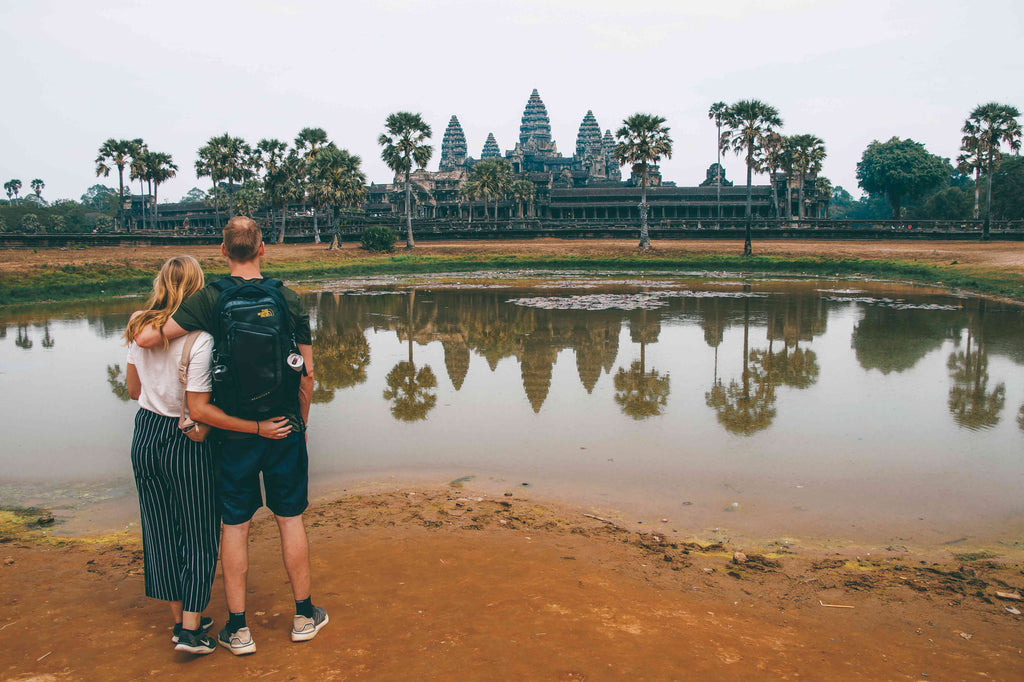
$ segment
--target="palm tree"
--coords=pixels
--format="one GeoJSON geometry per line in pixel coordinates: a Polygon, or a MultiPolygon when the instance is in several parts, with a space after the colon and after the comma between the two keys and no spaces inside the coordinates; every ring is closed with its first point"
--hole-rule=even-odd
{"type": "Polygon", "coordinates": [[[623,121],[623,126],[615,133],[619,140],[614,150],[615,157],[620,165],[630,165],[633,171],[639,173],[641,182],[641,197],[640,210],[641,228],[639,249],[650,249],[646,196],[649,164],[656,164],[662,157],[671,158],[672,144],[668,127],[664,125],[666,118],[650,114],[637,113],[623,121]]]}
{"type": "Polygon", "coordinates": [[[469,204],[469,225],[472,226],[473,210],[473,202],[481,196],[480,188],[477,182],[471,179],[465,181],[460,189],[460,194],[469,204]]]}
{"type": "Polygon", "coordinates": [[[804,219],[804,189],[807,175],[815,174],[821,170],[822,163],[827,154],[823,140],[811,134],[801,134],[788,137],[789,151],[791,155],[793,168],[798,180],[798,219],[804,219]]]}
{"type": "Polygon", "coordinates": [[[211,138],[211,140],[197,150],[197,159],[194,165],[197,178],[206,177],[211,177],[212,187],[211,193],[214,200],[215,214],[219,221],[219,199],[218,184],[222,177],[222,168],[219,157],[218,151],[211,138]]]}
{"type": "Polygon", "coordinates": [[[18,179],[12,179],[2,185],[12,203],[17,200],[23,183],[18,179]]]}
{"type": "Polygon", "coordinates": [[[273,208],[281,207],[282,212],[281,231],[278,238],[278,244],[283,239],[285,220],[285,203],[287,176],[285,171],[288,152],[288,146],[285,142],[273,138],[269,139],[261,139],[256,146],[256,150],[260,155],[259,165],[264,171],[263,183],[266,196],[271,207],[270,221],[273,225],[273,208]]]}
{"type": "Polygon", "coordinates": [[[528,180],[514,180],[511,185],[510,192],[519,204],[519,208],[520,218],[525,217],[526,209],[524,205],[528,206],[535,198],[536,188],[535,184],[528,180]]]}
{"type": "Polygon", "coordinates": [[[828,220],[830,211],[830,202],[832,197],[833,187],[831,180],[824,176],[818,175],[815,180],[815,191],[819,198],[823,197],[824,202],[824,218],[828,220]]]}
{"type": "Polygon", "coordinates": [[[152,185],[152,189],[154,204],[154,220],[158,219],[159,215],[158,200],[158,189],[159,185],[175,177],[178,169],[170,154],[161,152],[149,152],[147,155],[147,178],[152,185]]]}
{"type": "Polygon", "coordinates": [[[756,162],[758,171],[768,174],[771,191],[771,198],[776,218],[781,217],[775,181],[776,175],[783,166],[786,155],[785,137],[773,131],[766,135],[763,143],[757,154],[756,162]]]}
{"type": "Polygon", "coordinates": [[[470,180],[475,182],[478,195],[485,200],[485,219],[487,215],[487,198],[493,198],[495,203],[495,211],[494,218],[497,219],[497,204],[500,199],[510,192],[513,184],[513,177],[511,162],[503,158],[497,157],[482,160],[475,165],[470,174],[470,180]]]}
{"type": "Polygon", "coordinates": [[[986,207],[982,239],[989,240],[991,204],[992,176],[1002,157],[1001,148],[1004,143],[1012,152],[1019,152],[1021,148],[1022,128],[1017,118],[1022,114],[1013,106],[991,102],[975,108],[965,122],[963,129],[962,149],[969,155],[973,155],[987,176],[986,207]]]}
{"type": "MultiPolygon", "coordinates": [[[[310,167],[309,184],[309,193],[315,208],[331,209],[332,221],[340,208],[358,206],[365,196],[365,176],[360,169],[361,158],[330,144],[318,152],[310,167]]],[[[340,225],[336,223],[331,248],[337,245],[337,229],[340,225]]]]}
{"type": "MultiPolygon", "coordinates": [[[[321,128],[304,127],[295,138],[295,153],[301,160],[302,171],[300,184],[311,182],[311,167],[320,151],[331,143],[325,130],[321,128]]],[[[320,238],[318,225],[317,202],[313,201],[314,242],[319,244],[320,238]]],[[[306,187],[306,193],[311,193],[311,187],[306,187]]],[[[302,200],[305,207],[305,192],[302,200]]]]}
{"type": "Polygon", "coordinates": [[[140,183],[140,197],[142,209],[142,226],[144,230],[147,227],[146,218],[146,197],[145,184],[147,180],[147,171],[149,162],[148,157],[150,153],[144,142],[140,150],[131,160],[129,167],[129,176],[131,180],[138,180],[140,183]]]}
{"type": "Polygon", "coordinates": [[[728,105],[723,102],[716,102],[709,107],[708,117],[715,122],[718,134],[716,147],[717,153],[716,196],[716,216],[720,221],[721,217],[721,201],[720,197],[721,183],[722,179],[721,174],[722,169],[721,162],[721,131],[728,105]]]}
{"type": "Polygon", "coordinates": [[[961,153],[957,159],[957,170],[965,175],[974,174],[974,199],[973,218],[976,220],[980,218],[980,195],[981,187],[980,176],[984,166],[984,155],[981,148],[981,140],[976,135],[965,135],[962,140],[961,153]]]}
{"type": "Polygon", "coordinates": [[[45,188],[45,184],[43,180],[38,178],[34,179],[30,182],[30,187],[37,198],[41,199],[41,191],[45,188]]]}
{"type": "Polygon", "coordinates": [[[425,143],[432,135],[431,127],[424,121],[419,113],[395,112],[386,117],[385,132],[378,137],[378,144],[383,147],[381,158],[396,175],[400,174],[404,175],[407,231],[407,249],[414,248],[411,218],[411,190],[410,179],[413,163],[420,168],[424,168],[432,156],[433,148],[425,143]]]}
{"type": "Polygon", "coordinates": [[[117,167],[119,179],[119,220],[122,228],[127,229],[124,213],[124,168],[128,166],[135,155],[139,154],[144,146],[142,139],[138,138],[130,140],[117,140],[110,137],[99,149],[96,161],[96,176],[109,176],[112,167],[117,167]]]}
{"type": "Polygon", "coordinates": [[[738,155],[745,154],[747,170],[747,186],[745,217],[746,221],[744,255],[752,255],[751,233],[752,173],[755,167],[755,154],[767,135],[775,129],[782,126],[783,122],[775,108],[758,100],[740,100],[727,109],[723,120],[726,130],[720,141],[720,148],[724,151],[732,150],[738,155]]]}

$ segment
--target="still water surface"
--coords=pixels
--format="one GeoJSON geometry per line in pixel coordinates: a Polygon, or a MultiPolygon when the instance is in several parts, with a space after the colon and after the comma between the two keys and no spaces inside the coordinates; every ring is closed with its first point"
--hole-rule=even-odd
{"type": "MultiPolygon", "coordinates": [[[[952,541],[1013,551],[1024,527],[1024,315],[1020,307],[920,289],[862,282],[663,279],[623,280],[562,275],[480,288],[447,280],[324,283],[308,286],[304,295],[315,329],[316,386],[310,428],[311,476],[324,494],[363,484],[443,483],[469,475],[468,489],[566,500],[690,537],[741,539],[790,538],[795,542],[936,547],[952,541]]],[[[121,330],[138,301],[121,300],[0,313],[0,384],[3,390],[5,446],[0,450],[0,504],[48,503],[87,517],[96,500],[132,500],[129,449],[135,404],[126,397],[121,330]]]]}

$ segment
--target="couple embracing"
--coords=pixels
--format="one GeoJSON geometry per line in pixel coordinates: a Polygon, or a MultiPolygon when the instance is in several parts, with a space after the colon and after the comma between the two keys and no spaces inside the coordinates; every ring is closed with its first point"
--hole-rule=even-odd
{"type": "Polygon", "coordinates": [[[276,281],[261,277],[260,260],[265,250],[260,229],[251,218],[235,217],[224,228],[222,250],[228,260],[230,276],[205,287],[202,270],[194,257],[182,256],[168,260],[160,270],[145,309],[134,313],[127,326],[129,392],[139,402],[131,453],[141,510],[146,596],[170,602],[175,649],[195,654],[213,653],[218,643],[237,655],[253,653],[257,647],[245,620],[250,519],[264,502],[260,486],[261,472],[267,502],[280,530],[283,558],[296,603],[291,635],[293,641],[311,640],[328,621],[326,610],[312,604],[309,550],[302,515],[308,505],[308,458],[305,432],[313,386],[310,320],[296,294],[276,281]],[[209,602],[219,548],[229,617],[215,641],[208,633],[214,621],[201,614],[209,602]],[[211,426],[216,430],[210,439],[204,438],[211,426]]]}

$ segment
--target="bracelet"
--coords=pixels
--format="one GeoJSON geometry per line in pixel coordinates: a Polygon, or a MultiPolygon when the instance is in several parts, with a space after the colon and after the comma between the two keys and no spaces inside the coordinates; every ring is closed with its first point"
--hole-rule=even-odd
{"type": "Polygon", "coordinates": [[[257,428],[256,435],[259,435],[260,431],[260,428],[259,421],[257,421],[257,428]]]}

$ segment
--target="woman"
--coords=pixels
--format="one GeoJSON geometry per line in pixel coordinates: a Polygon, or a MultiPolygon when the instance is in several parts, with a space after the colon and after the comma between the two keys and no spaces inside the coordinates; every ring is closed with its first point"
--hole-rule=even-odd
{"type": "MultiPolygon", "coordinates": [[[[208,654],[216,649],[216,642],[206,634],[213,620],[200,615],[209,603],[219,545],[219,516],[215,502],[213,453],[209,441],[193,442],[177,426],[182,404],[182,390],[177,370],[186,337],[164,342],[162,348],[140,349],[133,341],[146,326],[160,329],[181,303],[205,285],[202,269],[196,260],[188,255],[170,258],[161,268],[145,308],[133,314],[123,335],[128,343],[127,385],[132,398],[139,400],[131,456],[141,509],[146,596],[169,602],[175,625],[172,640],[176,649],[196,654],[208,654]]],[[[199,333],[189,355],[187,391],[207,398],[212,387],[210,367],[213,339],[209,334],[199,333]]],[[[269,438],[283,438],[291,428],[278,419],[262,421],[223,420],[221,411],[215,409],[207,420],[217,427],[257,433],[269,438]]]]}

